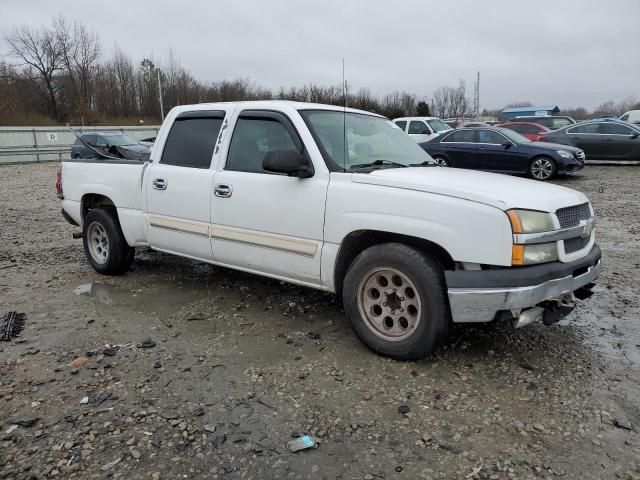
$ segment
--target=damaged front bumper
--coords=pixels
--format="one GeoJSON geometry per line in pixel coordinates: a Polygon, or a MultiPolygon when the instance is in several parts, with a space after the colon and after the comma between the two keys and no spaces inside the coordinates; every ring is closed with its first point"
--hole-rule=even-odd
{"type": "Polygon", "coordinates": [[[457,323],[480,322],[487,322],[497,318],[509,318],[516,319],[516,326],[521,326],[542,318],[548,324],[558,321],[570,311],[572,293],[579,299],[589,297],[590,290],[601,271],[601,249],[595,244],[590,253],[581,259],[568,263],[555,262],[536,266],[472,271],[445,271],[452,320],[457,323]]]}

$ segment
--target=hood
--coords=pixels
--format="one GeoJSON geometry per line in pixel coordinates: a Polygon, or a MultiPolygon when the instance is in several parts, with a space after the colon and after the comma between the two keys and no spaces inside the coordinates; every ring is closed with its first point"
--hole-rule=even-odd
{"type": "Polygon", "coordinates": [[[581,150],[581,149],[568,145],[541,141],[539,142],[531,142],[529,145],[541,148],[549,149],[554,151],[560,149],[568,151],[572,153],[575,153],[581,150]]]}
{"type": "Polygon", "coordinates": [[[434,167],[411,167],[407,168],[393,168],[377,170],[367,174],[352,174],[352,182],[413,190],[459,198],[489,205],[504,210],[516,208],[553,212],[560,208],[581,204],[589,201],[585,195],[572,189],[537,181],[499,174],[452,168],[434,167]]]}

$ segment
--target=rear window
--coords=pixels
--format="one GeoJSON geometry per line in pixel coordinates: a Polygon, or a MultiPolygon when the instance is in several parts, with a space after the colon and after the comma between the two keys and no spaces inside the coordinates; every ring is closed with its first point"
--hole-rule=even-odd
{"type": "Polygon", "coordinates": [[[175,121],[167,138],[160,163],[185,167],[206,169],[210,167],[214,148],[224,117],[224,112],[202,112],[198,111],[191,116],[187,113],[181,114],[175,121]]]}

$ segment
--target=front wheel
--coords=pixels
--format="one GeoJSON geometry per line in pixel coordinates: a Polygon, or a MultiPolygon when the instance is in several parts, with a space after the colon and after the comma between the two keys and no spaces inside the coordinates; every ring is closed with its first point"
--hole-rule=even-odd
{"type": "Polygon", "coordinates": [[[88,212],[83,223],[83,243],[86,255],[93,268],[99,273],[109,275],[119,275],[127,271],[133,262],[135,250],[127,244],[116,216],[115,209],[95,208],[88,212]]]}
{"type": "Polygon", "coordinates": [[[418,359],[430,353],[447,334],[450,320],[450,315],[445,290],[442,270],[437,262],[412,247],[396,243],[374,245],[361,253],[353,262],[346,275],[343,287],[343,299],[346,316],[359,339],[372,350],[380,354],[401,360],[418,359]]]}
{"type": "Polygon", "coordinates": [[[533,179],[538,180],[544,181],[549,179],[553,177],[556,173],[557,169],[555,162],[551,159],[547,157],[538,157],[533,159],[529,167],[529,174],[533,179]]]}
{"type": "Polygon", "coordinates": [[[434,162],[439,166],[444,167],[448,167],[450,166],[449,161],[445,158],[441,156],[437,156],[433,157],[434,162]]]}

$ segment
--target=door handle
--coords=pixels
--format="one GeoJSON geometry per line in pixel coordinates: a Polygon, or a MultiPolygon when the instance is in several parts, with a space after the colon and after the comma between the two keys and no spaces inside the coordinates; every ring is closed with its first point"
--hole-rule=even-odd
{"type": "Polygon", "coordinates": [[[167,183],[165,179],[161,178],[157,178],[152,181],[152,185],[154,189],[161,190],[166,190],[167,186],[167,183]]]}
{"type": "Polygon", "coordinates": [[[232,193],[232,187],[231,185],[223,184],[216,184],[214,187],[214,195],[218,197],[225,198],[231,197],[232,193]]]}

